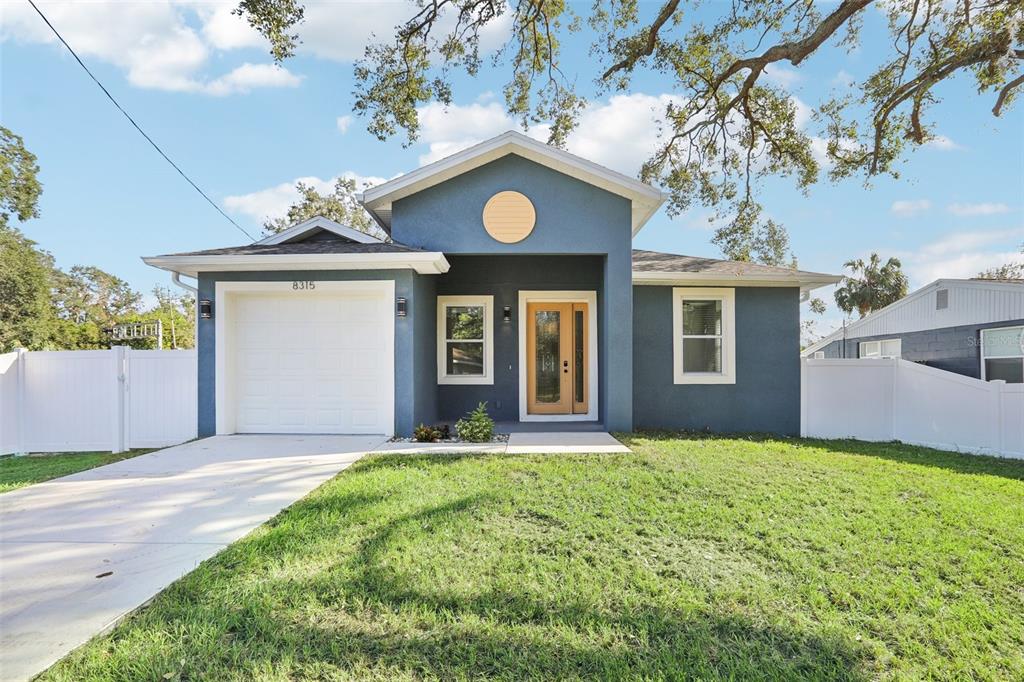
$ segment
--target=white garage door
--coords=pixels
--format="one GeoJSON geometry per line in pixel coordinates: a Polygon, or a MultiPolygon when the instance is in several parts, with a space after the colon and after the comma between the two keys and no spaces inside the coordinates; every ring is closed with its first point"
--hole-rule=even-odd
{"type": "Polygon", "coordinates": [[[239,433],[291,433],[390,434],[393,430],[393,324],[390,295],[380,286],[331,287],[325,283],[316,290],[235,294],[230,307],[232,384],[228,399],[234,406],[234,430],[239,433]]]}

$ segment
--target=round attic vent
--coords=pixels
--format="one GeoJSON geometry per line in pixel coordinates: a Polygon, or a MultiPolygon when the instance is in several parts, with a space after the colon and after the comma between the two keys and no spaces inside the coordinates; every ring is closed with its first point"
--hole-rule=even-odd
{"type": "Polygon", "coordinates": [[[512,191],[502,191],[491,197],[487,202],[483,210],[483,220],[484,226],[489,235],[499,242],[511,244],[521,241],[531,233],[535,225],[536,217],[534,206],[526,196],[518,192],[512,191]]]}

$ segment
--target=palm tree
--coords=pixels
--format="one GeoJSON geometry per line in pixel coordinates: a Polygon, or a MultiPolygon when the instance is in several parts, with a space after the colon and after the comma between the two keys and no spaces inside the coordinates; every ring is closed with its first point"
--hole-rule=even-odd
{"type": "Polygon", "coordinates": [[[856,309],[862,318],[870,312],[886,306],[904,297],[908,292],[908,281],[901,269],[901,262],[896,258],[889,258],[883,266],[877,253],[872,253],[867,263],[862,259],[848,261],[843,265],[853,273],[844,277],[843,284],[835,291],[835,299],[838,307],[849,315],[856,309]]]}

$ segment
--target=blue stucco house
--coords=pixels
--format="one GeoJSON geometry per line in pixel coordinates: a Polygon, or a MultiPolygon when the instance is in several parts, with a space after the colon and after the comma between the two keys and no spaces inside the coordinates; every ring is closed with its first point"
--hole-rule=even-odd
{"type": "Polygon", "coordinates": [[[235,433],[410,433],[418,423],[452,422],[484,400],[496,421],[516,424],[582,422],[613,431],[653,428],[799,433],[799,302],[811,289],[836,282],[838,277],[790,269],[631,249],[633,238],[664,202],[659,189],[511,131],[365,191],[361,203],[391,239],[381,240],[322,218],[314,218],[255,244],[146,258],[148,264],[198,279],[198,429],[200,436],[235,433]]]}

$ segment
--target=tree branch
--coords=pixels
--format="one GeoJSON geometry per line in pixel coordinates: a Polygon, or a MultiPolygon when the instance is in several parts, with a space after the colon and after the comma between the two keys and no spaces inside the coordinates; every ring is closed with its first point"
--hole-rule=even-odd
{"type": "Polygon", "coordinates": [[[1024,84],[1024,73],[1004,86],[999,93],[996,103],[992,111],[993,115],[997,117],[1000,116],[1002,108],[1008,96],[1018,87],[1022,84],[1024,84]]]}
{"type": "Polygon", "coordinates": [[[624,70],[631,70],[640,58],[652,55],[658,42],[658,33],[678,7],[680,0],[669,0],[662,8],[655,20],[647,30],[647,40],[643,48],[634,52],[607,69],[601,77],[604,81],[617,71],[624,70]]]}
{"type": "Polygon", "coordinates": [[[787,60],[795,66],[817,49],[854,15],[874,0],[844,0],[836,10],[822,21],[812,33],[798,41],[780,44],[771,47],[760,56],[737,60],[715,81],[715,91],[732,76],[745,69],[760,72],[767,65],[778,61],[787,60]]]}

